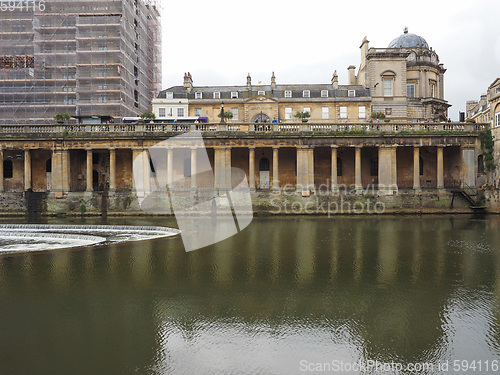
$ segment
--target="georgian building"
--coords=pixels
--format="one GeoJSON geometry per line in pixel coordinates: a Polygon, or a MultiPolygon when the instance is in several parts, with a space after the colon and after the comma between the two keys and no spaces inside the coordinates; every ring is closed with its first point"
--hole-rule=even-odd
{"type": "Polygon", "coordinates": [[[274,120],[281,123],[298,121],[293,115],[297,112],[310,112],[310,121],[319,122],[363,122],[368,120],[370,116],[371,104],[370,91],[359,85],[338,85],[338,76],[335,71],[330,84],[277,84],[274,71],[268,85],[253,85],[250,73],[245,86],[195,86],[191,73],[185,73],[183,86],[175,86],[161,92],[153,102],[153,111],[157,117],[182,117],[186,116],[207,117],[209,122],[219,122],[221,109],[223,102],[225,111],[232,112],[232,122],[263,123],[270,123],[274,120]]]}

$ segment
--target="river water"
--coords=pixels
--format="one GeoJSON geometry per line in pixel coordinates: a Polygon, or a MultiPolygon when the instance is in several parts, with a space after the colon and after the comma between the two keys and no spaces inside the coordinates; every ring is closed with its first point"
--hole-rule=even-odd
{"type": "MultiPolygon", "coordinates": [[[[498,373],[500,362],[500,217],[486,218],[426,216],[422,217],[277,217],[255,218],[251,225],[234,237],[201,250],[185,253],[180,236],[48,251],[0,255],[0,374],[295,374],[308,373],[395,374],[498,373]]],[[[85,219],[85,224],[142,225],[176,226],[175,221],[167,218],[85,219]]],[[[49,223],[82,224],[82,219],[51,219],[49,223]]]]}

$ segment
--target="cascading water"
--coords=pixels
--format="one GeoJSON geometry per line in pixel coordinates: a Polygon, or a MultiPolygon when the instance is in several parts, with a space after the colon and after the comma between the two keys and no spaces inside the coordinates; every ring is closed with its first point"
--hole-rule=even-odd
{"type": "Polygon", "coordinates": [[[103,225],[55,225],[33,224],[0,224],[0,254],[19,252],[38,251],[81,246],[89,246],[99,244],[141,240],[155,238],[172,236],[181,232],[177,229],[155,226],[125,226],[103,225]]]}

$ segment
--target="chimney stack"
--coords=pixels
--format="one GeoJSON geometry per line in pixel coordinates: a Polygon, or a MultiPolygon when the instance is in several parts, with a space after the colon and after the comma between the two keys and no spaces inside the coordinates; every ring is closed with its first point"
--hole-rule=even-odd
{"type": "Polygon", "coordinates": [[[348,84],[351,85],[355,85],[357,84],[356,80],[355,71],[356,67],[352,65],[351,65],[347,68],[348,70],[348,75],[349,79],[348,84]]]}
{"type": "Polygon", "coordinates": [[[274,90],[276,89],[276,78],[274,72],[272,72],[271,83],[271,89],[274,90]]]}
{"type": "Polygon", "coordinates": [[[248,73],[247,78],[247,88],[250,92],[252,89],[251,78],[250,73],[248,73]]]}
{"type": "Polygon", "coordinates": [[[193,87],[193,80],[191,75],[188,71],[188,73],[185,73],[184,78],[184,87],[185,87],[187,92],[189,93],[192,91],[193,87]]]}
{"type": "Polygon", "coordinates": [[[333,87],[334,90],[337,90],[338,88],[338,76],[336,70],[335,70],[333,74],[332,80],[331,80],[333,87]]]}

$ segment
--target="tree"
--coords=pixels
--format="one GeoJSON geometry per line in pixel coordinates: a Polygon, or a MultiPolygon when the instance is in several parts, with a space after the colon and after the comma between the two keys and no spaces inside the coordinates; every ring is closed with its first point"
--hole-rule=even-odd
{"type": "Polygon", "coordinates": [[[67,113],[57,113],[54,115],[54,119],[59,123],[65,123],[63,122],[70,119],[70,115],[67,113]]]}
{"type": "Polygon", "coordinates": [[[144,113],[140,115],[141,119],[146,120],[154,120],[156,117],[154,113],[150,112],[144,112],[144,113]]]}
{"type": "MultiPolygon", "coordinates": [[[[229,120],[233,118],[233,113],[230,111],[224,111],[224,120],[229,120]]],[[[218,115],[219,119],[221,117],[220,112],[218,115]]]]}
{"type": "Polygon", "coordinates": [[[305,122],[306,121],[310,118],[310,114],[309,111],[302,112],[298,111],[294,114],[294,116],[295,118],[300,119],[305,122]]]}

